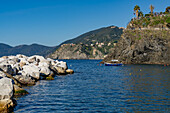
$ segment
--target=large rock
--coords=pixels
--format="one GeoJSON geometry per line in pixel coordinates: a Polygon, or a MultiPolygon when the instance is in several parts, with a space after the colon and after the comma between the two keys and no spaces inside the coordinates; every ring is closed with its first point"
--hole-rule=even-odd
{"type": "Polygon", "coordinates": [[[66,62],[60,61],[59,63],[58,61],[56,65],[59,67],[61,67],[65,70],[68,69],[67,64],[66,62]]]}
{"type": "Polygon", "coordinates": [[[27,58],[27,56],[21,54],[17,54],[16,57],[19,58],[27,58]]]}
{"type": "Polygon", "coordinates": [[[17,104],[16,100],[12,99],[8,99],[10,100],[0,100],[0,113],[12,113],[14,109],[14,108],[17,104]]]}
{"type": "Polygon", "coordinates": [[[45,62],[46,60],[43,56],[35,55],[34,55],[36,59],[37,62],[45,62]]]}
{"type": "Polygon", "coordinates": [[[3,59],[8,59],[8,56],[2,56],[4,57],[0,57],[3,59]]]}
{"type": "Polygon", "coordinates": [[[12,100],[13,96],[13,92],[14,92],[13,86],[12,79],[11,79],[4,77],[5,78],[1,78],[0,81],[0,113],[11,113],[16,105],[16,102],[13,98],[12,100]]]}
{"type": "Polygon", "coordinates": [[[12,80],[8,78],[4,77],[5,78],[1,78],[0,81],[0,100],[8,100],[12,98],[13,96],[13,87],[12,80]]]}
{"type": "Polygon", "coordinates": [[[66,70],[64,68],[57,66],[52,66],[51,64],[50,69],[53,70],[56,74],[61,75],[65,75],[66,74],[66,70]]]}
{"type": "Polygon", "coordinates": [[[7,77],[5,73],[1,71],[0,72],[0,77],[7,77]]]}
{"type": "Polygon", "coordinates": [[[4,58],[0,58],[0,63],[5,61],[5,59],[4,58]]]}
{"type": "Polygon", "coordinates": [[[20,59],[15,56],[8,57],[9,60],[16,62],[20,62],[20,59]]]}
{"type": "Polygon", "coordinates": [[[31,65],[27,65],[23,66],[23,71],[24,73],[21,74],[28,75],[29,75],[39,80],[40,78],[40,68],[37,66],[33,64],[29,64],[31,65]]]}
{"type": "Polygon", "coordinates": [[[17,75],[18,71],[20,71],[22,67],[21,67],[19,63],[17,63],[13,65],[12,68],[14,72],[15,75],[16,73],[17,75]]]}
{"type": "Polygon", "coordinates": [[[30,63],[32,63],[36,61],[36,57],[34,56],[30,56],[32,57],[28,57],[27,61],[30,63]]]}
{"type": "Polygon", "coordinates": [[[28,65],[29,63],[27,60],[27,58],[19,58],[20,60],[20,64],[22,62],[26,64],[24,65],[28,65]]]}
{"type": "Polygon", "coordinates": [[[27,91],[22,88],[17,86],[18,85],[14,85],[14,96],[17,97],[15,96],[20,96],[24,95],[29,94],[27,91]]]}
{"type": "Polygon", "coordinates": [[[49,67],[50,63],[51,62],[47,61],[45,62],[39,62],[38,68],[39,67],[49,67]]]}
{"type": "Polygon", "coordinates": [[[47,76],[51,74],[51,71],[48,67],[42,66],[40,68],[40,73],[43,75],[47,75],[47,76]]]}
{"type": "Polygon", "coordinates": [[[6,63],[1,63],[0,65],[0,69],[1,69],[5,72],[10,73],[8,74],[13,74],[13,70],[11,65],[6,63]]]}
{"type": "Polygon", "coordinates": [[[71,69],[67,69],[66,72],[68,74],[73,74],[75,72],[71,69]]]}
{"type": "Polygon", "coordinates": [[[37,62],[37,63],[46,61],[46,60],[43,56],[35,55],[34,56],[28,57],[27,61],[30,63],[32,63],[37,62]]]}
{"type": "MultiPolygon", "coordinates": [[[[20,74],[22,75],[15,75],[14,78],[18,80],[22,85],[30,86],[35,85],[36,80],[32,77],[28,75],[24,75],[20,74]]],[[[19,74],[21,73],[20,71],[19,74]]]]}
{"type": "Polygon", "coordinates": [[[26,62],[22,62],[22,60],[19,64],[19,66],[22,68],[25,64],[26,66],[26,62]]]}

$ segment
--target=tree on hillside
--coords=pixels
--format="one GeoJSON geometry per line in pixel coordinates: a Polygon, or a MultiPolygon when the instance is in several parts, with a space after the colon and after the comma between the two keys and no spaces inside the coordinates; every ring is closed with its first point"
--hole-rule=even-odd
{"type": "Polygon", "coordinates": [[[139,12],[139,17],[143,17],[144,15],[142,11],[139,12]]]}
{"type": "Polygon", "coordinates": [[[153,15],[154,6],[152,5],[150,5],[151,16],[152,15],[153,15]]]}
{"type": "Polygon", "coordinates": [[[135,14],[136,14],[136,18],[138,18],[140,8],[137,4],[134,8],[135,14]]]}
{"type": "Polygon", "coordinates": [[[169,5],[166,9],[165,13],[167,14],[170,13],[170,7],[169,5]]]}

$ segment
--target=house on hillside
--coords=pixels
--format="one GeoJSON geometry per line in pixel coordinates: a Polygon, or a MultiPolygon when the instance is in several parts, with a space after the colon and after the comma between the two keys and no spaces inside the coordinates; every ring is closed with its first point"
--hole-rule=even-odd
{"type": "Polygon", "coordinates": [[[108,46],[112,45],[110,44],[112,43],[108,43],[108,46]]]}

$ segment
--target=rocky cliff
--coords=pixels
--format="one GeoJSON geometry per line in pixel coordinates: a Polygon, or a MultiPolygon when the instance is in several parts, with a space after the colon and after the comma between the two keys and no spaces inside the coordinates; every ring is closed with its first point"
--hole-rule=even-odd
{"type": "Polygon", "coordinates": [[[99,51],[97,47],[88,46],[83,44],[78,44],[74,45],[70,44],[65,44],[67,45],[62,46],[59,48],[53,53],[48,56],[49,57],[55,59],[101,59],[105,56],[103,54],[100,50],[99,51]]]}
{"type": "Polygon", "coordinates": [[[121,61],[126,64],[170,64],[170,30],[124,30],[124,32],[121,37],[117,45],[114,49],[103,61],[104,62],[109,61],[113,59],[117,59],[121,61]]]}

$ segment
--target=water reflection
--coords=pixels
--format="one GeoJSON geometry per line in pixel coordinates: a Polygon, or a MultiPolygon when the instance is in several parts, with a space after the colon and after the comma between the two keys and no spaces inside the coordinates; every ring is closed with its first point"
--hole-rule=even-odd
{"type": "Polygon", "coordinates": [[[130,98],[126,101],[126,105],[128,106],[126,110],[131,112],[134,111],[153,111],[151,112],[159,111],[161,110],[165,112],[169,111],[169,107],[168,109],[169,104],[168,97],[169,83],[168,68],[162,67],[163,66],[149,65],[142,65],[144,66],[138,65],[136,65],[131,68],[129,68],[127,72],[133,74],[129,75],[127,73],[128,77],[123,79],[126,81],[125,86],[128,86],[126,90],[128,91],[128,96],[125,98],[130,98]]]}

